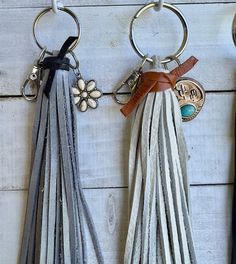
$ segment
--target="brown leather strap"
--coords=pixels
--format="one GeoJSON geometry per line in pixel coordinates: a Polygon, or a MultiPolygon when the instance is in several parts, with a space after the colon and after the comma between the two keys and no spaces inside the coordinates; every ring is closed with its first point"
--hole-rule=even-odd
{"type": "Polygon", "coordinates": [[[194,57],[192,56],[182,64],[180,65],[169,73],[159,72],[148,72],[142,73],[141,77],[134,94],[132,96],[128,103],[123,107],[122,106],[121,112],[127,117],[140,103],[149,92],[157,92],[164,91],[175,86],[177,80],[183,75],[193,68],[195,64],[196,64],[198,60],[194,57]]]}
{"type": "Polygon", "coordinates": [[[198,59],[193,56],[192,56],[183,63],[179,65],[180,66],[171,71],[171,74],[173,74],[177,76],[178,78],[182,76],[193,68],[198,61],[198,59]]]}

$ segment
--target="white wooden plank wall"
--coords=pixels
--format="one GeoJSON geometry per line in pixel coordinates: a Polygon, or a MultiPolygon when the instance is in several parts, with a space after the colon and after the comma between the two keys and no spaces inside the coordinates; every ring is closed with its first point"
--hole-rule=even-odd
{"type": "MultiPolygon", "coordinates": [[[[170,3],[175,3],[184,13],[189,24],[190,36],[188,48],[182,56],[182,60],[193,54],[200,59],[199,64],[189,75],[203,83],[207,91],[207,99],[205,107],[197,119],[190,123],[184,125],[189,151],[189,174],[191,185],[192,220],[199,264],[230,264],[230,230],[233,182],[235,170],[234,160],[235,150],[235,110],[236,52],[231,39],[231,24],[236,8],[236,1],[222,0],[175,0],[170,3]]],[[[142,0],[80,0],[63,0],[64,4],[70,6],[80,19],[82,30],[82,40],[76,52],[79,56],[84,77],[97,79],[99,86],[106,94],[101,101],[99,110],[78,115],[79,123],[79,148],[82,178],[86,195],[96,223],[106,262],[110,264],[121,264],[127,228],[127,164],[129,137],[129,121],[124,119],[119,112],[119,108],[112,99],[111,93],[124,75],[132,69],[139,60],[129,44],[128,35],[130,19],[140,5],[147,2],[142,0]]],[[[49,0],[20,1],[12,0],[0,0],[0,7],[0,264],[15,264],[19,253],[29,177],[31,134],[34,111],[34,104],[27,103],[20,96],[20,89],[25,77],[39,51],[34,43],[31,32],[32,21],[41,8],[49,5],[49,0]]],[[[137,27],[137,38],[142,48],[150,52],[159,51],[161,55],[173,51],[178,45],[181,38],[181,30],[175,17],[164,11],[158,16],[151,11],[137,27]]],[[[72,21],[63,18],[61,14],[59,18],[55,16],[47,17],[41,25],[40,39],[50,47],[54,47],[68,35],[74,33],[72,21]],[[50,37],[54,31],[55,38],[50,37]]],[[[94,256],[90,255],[90,263],[94,263],[94,256]]]]}

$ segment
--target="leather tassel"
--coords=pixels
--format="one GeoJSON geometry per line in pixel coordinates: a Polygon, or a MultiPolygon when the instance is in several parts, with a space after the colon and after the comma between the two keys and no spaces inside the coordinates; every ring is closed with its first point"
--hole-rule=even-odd
{"type": "Polygon", "coordinates": [[[65,43],[57,56],[47,58],[43,61],[42,65],[45,69],[43,73],[44,77],[38,94],[35,119],[33,130],[32,166],[25,223],[20,260],[20,264],[30,264],[34,263],[45,264],[59,263],[72,264],[88,263],[87,238],[85,228],[87,225],[94,248],[98,263],[104,263],[94,225],[82,189],[79,170],[78,149],[77,113],[74,101],[71,85],[72,76],[69,67],[69,59],[64,57],[69,47],[76,38],[71,37],[65,43]]]}
{"type": "Polygon", "coordinates": [[[178,102],[172,88],[172,79],[168,77],[168,73],[159,69],[156,75],[163,81],[158,85],[159,80],[150,80],[147,76],[153,76],[153,71],[144,73],[130,101],[122,110],[128,113],[133,109],[133,105],[139,102],[138,106],[134,112],[132,124],[129,159],[129,197],[130,215],[128,232],[125,251],[124,264],[134,264],[138,263],[147,264],[169,264],[173,263],[180,264],[197,264],[195,253],[191,226],[189,212],[189,188],[187,174],[187,152],[182,127],[182,118],[178,102]],[[154,92],[147,92],[144,98],[144,87],[147,86],[147,90],[151,91],[156,84],[158,86],[154,92]],[[165,88],[156,91],[164,82],[165,88]],[[169,86],[165,85],[169,78],[169,86]],[[138,97],[142,96],[142,101],[138,97]]]}

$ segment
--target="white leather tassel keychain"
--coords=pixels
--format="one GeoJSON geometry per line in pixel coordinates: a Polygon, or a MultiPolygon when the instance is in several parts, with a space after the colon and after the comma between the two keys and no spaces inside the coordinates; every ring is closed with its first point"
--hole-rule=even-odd
{"type": "MultiPolygon", "coordinates": [[[[181,107],[173,90],[177,87],[179,78],[191,69],[198,61],[193,56],[170,72],[160,66],[178,58],[183,50],[187,41],[187,31],[185,32],[185,37],[181,48],[174,56],[170,56],[160,63],[154,65],[155,59],[144,56],[137,47],[131,31],[131,43],[140,56],[146,61],[152,62],[153,68],[143,73],[141,68],[135,71],[140,76],[132,86],[132,97],[121,110],[124,115],[128,117],[133,111],[129,158],[129,194],[130,216],[124,259],[124,264],[134,264],[138,263],[147,264],[193,264],[197,263],[194,246],[189,213],[189,187],[187,173],[187,154],[182,127],[181,107]]],[[[164,6],[178,14],[187,30],[186,23],[181,12],[173,6],[164,3],[164,6]]],[[[139,10],[134,19],[138,18],[141,13],[149,8],[155,7],[156,3],[152,3],[139,10]]],[[[129,78],[129,82],[123,82],[129,86],[132,82],[129,78]]],[[[189,103],[188,99],[185,105],[185,109],[189,103]]]]}
{"type": "MultiPolygon", "coordinates": [[[[97,263],[104,263],[95,229],[82,189],[79,170],[78,149],[77,114],[74,95],[72,86],[75,75],[71,69],[70,59],[66,57],[67,52],[72,50],[78,43],[80,37],[69,37],[62,47],[60,51],[50,56],[43,58],[44,53],[52,53],[44,49],[40,59],[33,69],[28,81],[23,88],[23,96],[30,101],[31,97],[26,97],[26,86],[34,81],[36,87],[40,84],[38,94],[32,98],[37,98],[36,114],[33,131],[33,140],[32,165],[27,208],[20,260],[20,264],[33,264],[31,263],[50,264],[75,264],[88,263],[88,257],[87,242],[89,233],[94,249],[97,263]],[[89,232],[84,232],[86,227],[88,227],[89,232]]],[[[76,17],[70,10],[63,8],[62,10],[72,15],[77,24],[79,30],[79,25],[76,17]]],[[[35,19],[36,23],[41,16],[51,9],[46,9],[35,19]]],[[[89,94],[91,90],[83,100],[90,99],[96,101],[89,94]]],[[[101,96],[101,92],[97,90],[97,98],[101,96]]],[[[78,69],[76,69],[79,78],[81,79],[78,69]]]]}

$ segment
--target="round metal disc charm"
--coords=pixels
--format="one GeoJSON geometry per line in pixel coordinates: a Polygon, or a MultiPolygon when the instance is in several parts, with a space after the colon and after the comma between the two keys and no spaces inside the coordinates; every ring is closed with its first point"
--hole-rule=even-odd
{"type": "Polygon", "coordinates": [[[193,79],[184,77],[178,80],[174,88],[174,91],[177,98],[179,102],[183,121],[186,122],[193,120],[198,114],[201,110],[204,104],[205,100],[205,91],[201,84],[195,80],[193,79]]]}

